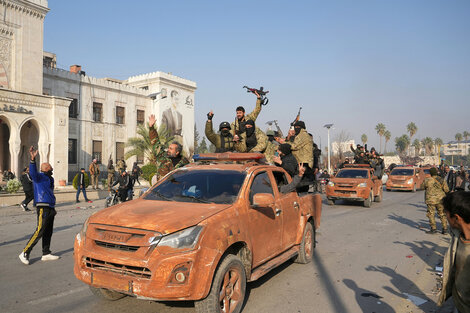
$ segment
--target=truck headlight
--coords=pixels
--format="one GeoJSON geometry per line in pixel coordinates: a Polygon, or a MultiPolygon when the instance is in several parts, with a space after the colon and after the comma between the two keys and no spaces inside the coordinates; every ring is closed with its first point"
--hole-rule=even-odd
{"type": "Polygon", "coordinates": [[[367,187],[367,183],[364,182],[359,184],[358,183],[357,187],[367,187]]]}
{"type": "Polygon", "coordinates": [[[172,252],[166,250],[168,249],[189,250],[193,249],[198,241],[201,232],[203,228],[202,226],[194,226],[189,228],[188,228],[178,232],[168,235],[162,237],[157,244],[157,248],[161,253],[168,252],[172,252]]]}
{"type": "Polygon", "coordinates": [[[412,178],[408,180],[407,183],[408,184],[412,184],[413,182],[413,178],[412,178]]]}
{"type": "Polygon", "coordinates": [[[334,182],[330,181],[328,183],[329,186],[333,187],[335,185],[334,182]]]}
{"type": "Polygon", "coordinates": [[[88,222],[89,220],[89,216],[85,221],[80,231],[76,236],[77,241],[80,243],[82,240],[84,244],[85,243],[86,237],[86,232],[89,224],[88,222]]]}

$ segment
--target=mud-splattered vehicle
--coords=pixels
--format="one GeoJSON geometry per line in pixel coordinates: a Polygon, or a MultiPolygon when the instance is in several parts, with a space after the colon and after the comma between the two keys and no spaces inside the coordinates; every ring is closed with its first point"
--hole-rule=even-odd
{"type": "Polygon", "coordinates": [[[415,192],[420,189],[424,189],[424,181],[426,177],[426,173],[424,172],[423,168],[419,168],[411,166],[396,166],[391,172],[387,181],[386,186],[387,191],[396,190],[404,190],[408,191],[415,192]]]}
{"type": "Polygon", "coordinates": [[[169,174],[140,198],[104,209],[94,214],[85,222],[81,231],[76,237],[74,248],[74,272],[77,278],[89,285],[94,294],[110,300],[116,300],[126,295],[149,300],[195,300],[196,312],[240,312],[245,298],[246,283],[255,280],[289,259],[295,258],[300,263],[307,263],[312,260],[315,243],[315,229],[319,227],[321,211],[321,196],[309,194],[300,196],[295,192],[281,194],[279,187],[290,182],[291,178],[283,169],[258,162],[264,156],[257,153],[225,153],[195,156],[196,162],[174,171],[169,174]]]}

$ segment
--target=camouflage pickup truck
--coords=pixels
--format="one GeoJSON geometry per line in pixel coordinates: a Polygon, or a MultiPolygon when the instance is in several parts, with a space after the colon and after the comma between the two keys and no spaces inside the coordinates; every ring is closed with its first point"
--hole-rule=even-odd
{"type": "Polygon", "coordinates": [[[77,278],[87,284],[95,295],[111,300],[117,300],[127,295],[141,299],[159,301],[194,300],[196,312],[240,312],[244,301],[247,282],[254,281],[289,259],[295,258],[299,263],[308,263],[312,260],[315,243],[315,229],[319,227],[321,210],[321,196],[309,194],[300,196],[297,192],[280,193],[280,187],[291,182],[291,178],[283,169],[259,162],[264,156],[258,153],[223,153],[194,156],[196,162],[171,172],[138,199],[106,208],[90,216],[77,236],[74,245],[74,273],[77,278]]]}
{"type": "Polygon", "coordinates": [[[373,201],[378,202],[382,201],[383,194],[382,181],[373,175],[373,170],[369,165],[359,164],[350,164],[339,170],[335,177],[331,178],[326,188],[327,203],[333,206],[336,200],[345,200],[362,201],[365,207],[370,207],[373,201]]]}

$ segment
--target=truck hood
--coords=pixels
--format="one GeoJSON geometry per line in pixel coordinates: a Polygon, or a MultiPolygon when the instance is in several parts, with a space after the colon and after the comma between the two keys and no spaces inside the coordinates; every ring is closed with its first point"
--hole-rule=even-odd
{"type": "Polygon", "coordinates": [[[400,181],[401,180],[408,180],[412,178],[414,178],[414,176],[412,175],[390,175],[389,178],[389,180],[393,180],[392,181],[396,180],[400,181]]]}
{"type": "Polygon", "coordinates": [[[335,178],[337,177],[333,178],[332,177],[331,181],[336,184],[336,183],[340,183],[349,184],[347,183],[354,184],[358,184],[363,182],[367,182],[369,180],[366,178],[335,178]]]}
{"type": "Polygon", "coordinates": [[[211,216],[231,206],[231,204],[213,204],[151,200],[137,199],[132,201],[122,203],[102,210],[96,213],[89,219],[89,223],[92,223],[125,227],[156,231],[165,234],[171,233],[197,224],[211,216]]]}

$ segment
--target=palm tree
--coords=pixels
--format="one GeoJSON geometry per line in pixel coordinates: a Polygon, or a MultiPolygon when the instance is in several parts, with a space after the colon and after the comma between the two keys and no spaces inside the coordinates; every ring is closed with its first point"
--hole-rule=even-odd
{"type": "Polygon", "coordinates": [[[403,154],[408,148],[410,144],[410,140],[408,136],[409,135],[404,134],[400,137],[396,137],[395,140],[395,144],[397,151],[401,154],[403,154]]]}
{"type": "Polygon", "coordinates": [[[386,147],[387,143],[391,138],[391,132],[388,130],[387,129],[384,133],[385,141],[385,146],[384,150],[386,154],[386,147]]]}
{"type": "Polygon", "coordinates": [[[465,139],[466,142],[468,139],[469,136],[470,138],[470,132],[466,131],[463,132],[463,136],[465,139]]]}
{"type": "Polygon", "coordinates": [[[415,148],[415,156],[419,156],[419,152],[421,148],[421,143],[419,139],[415,139],[413,142],[412,146],[415,148]]]}
{"type": "Polygon", "coordinates": [[[382,152],[382,136],[383,136],[386,129],[385,125],[382,123],[380,123],[376,125],[375,129],[380,138],[380,152],[382,152]]]}
{"type": "Polygon", "coordinates": [[[443,144],[443,140],[440,138],[436,138],[434,139],[434,143],[436,150],[436,154],[439,155],[440,155],[440,148],[443,144]]]}
{"type": "Polygon", "coordinates": [[[422,141],[422,143],[425,149],[426,153],[426,155],[430,155],[432,154],[432,150],[434,145],[434,141],[429,137],[425,137],[422,141]]]}
{"type": "Polygon", "coordinates": [[[368,138],[366,134],[362,134],[361,139],[361,140],[364,146],[367,142],[368,140],[368,138]]]}
{"type": "Polygon", "coordinates": [[[416,133],[418,129],[415,123],[413,122],[411,122],[406,126],[407,130],[407,131],[410,135],[410,140],[411,142],[412,138],[416,133]]]}
{"type": "Polygon", "coordinates": [[[461,133],[457,133],[455,136],[456,141],[460,142],[461,141],[463,137],[461,133]]]}
{"type": "Polygon", "coordinates": [[[139,125],[137,131],[139,137],[135,137],[129,138],[125,146],[131,148],[130,150],[125,153],[125,158],[127,159],[133,156],[144,156],[151,162],[156,164],[158,159],[159,161],[165,152],[165,150],[174,139],[174,137],[170,136],[169,133],[164,124],[161,124],[158,130],[158,134],[160,142],[160,145],[156,146],[152,145],[150,141],[149,132],[145,125],[139,125]]]}

